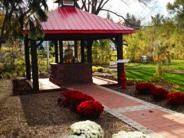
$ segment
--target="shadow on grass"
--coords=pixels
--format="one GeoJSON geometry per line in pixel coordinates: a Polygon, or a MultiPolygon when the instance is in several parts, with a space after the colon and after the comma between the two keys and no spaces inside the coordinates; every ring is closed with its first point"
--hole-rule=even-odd
{"type": "Polygon", "coordinates": [[[141,72],[139,71],[140,72],[132,71],[127,71],[127,76],[128,78],[132,78],[138,80],[150,80],[152,78],[152,74],[150,73],[141,72]]]}

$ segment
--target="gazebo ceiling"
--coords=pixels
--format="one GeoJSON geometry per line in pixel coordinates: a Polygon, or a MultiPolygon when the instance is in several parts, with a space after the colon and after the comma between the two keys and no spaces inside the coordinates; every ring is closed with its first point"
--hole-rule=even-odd
{"type": "Polygon", "coordinates": [[[66,34],[91,34],[91,35],[96,34],[130,34],[134,32],[134,29],[115,23],[111,21],[89,13],[81,10],[75,7],[61,7],[57,9],[48,13],[48,20],[45,22],[43,22],[41,23],[43,32],[47,35],[51,35],[66,34]]]}

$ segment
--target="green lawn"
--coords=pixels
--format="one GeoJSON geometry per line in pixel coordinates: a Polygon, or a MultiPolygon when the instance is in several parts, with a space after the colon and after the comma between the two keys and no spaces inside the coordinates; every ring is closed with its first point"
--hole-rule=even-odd
{"type": "MultiPolygon", "coordinates": [[[[126,73],[128,80],[139,80],[148,81],[153,79],[153,76],[155,72],[156,65],[154,64],[140,64],[130,63],[126,65],[126,73]]],[[[175,89],[184,92],[184,73],[182,74],[175,73],[172,71],[177,70],[179,70],[184,72],[184,60],[173,60],[172,63],[167,65],[163,66],[164,71],[163,78],[168,82],[175,85],[177,88],[175,89]]]]}

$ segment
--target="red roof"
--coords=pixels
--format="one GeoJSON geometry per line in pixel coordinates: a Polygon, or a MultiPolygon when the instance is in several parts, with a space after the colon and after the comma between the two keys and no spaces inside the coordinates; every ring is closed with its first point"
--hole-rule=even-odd
{"type": "Polygon", "coordinates": [[[77,8],[73,7],[61,7],[56,10],[48,13],[48,19],[46,22],[42,22],[42,30],[47,34],[130,34],[134,32],[134,29],[115,23],[111,21],[89,13],[81,10],[77,8]]]}

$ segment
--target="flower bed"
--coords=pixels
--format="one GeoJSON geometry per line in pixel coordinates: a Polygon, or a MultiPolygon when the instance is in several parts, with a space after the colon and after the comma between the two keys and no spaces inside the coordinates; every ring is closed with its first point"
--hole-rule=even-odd
{"type": "Polygon", "coordinates": [[[150,83],[139,83],[136,85],[136,89],[138,94],[148,95],[152,92],[151,91],[154,87],[154,85],[150,83]]]}
{"type": "Polygon", "coordinates": [[[169,92],[165,89],[163,88],[158,87],[160,88],[156,87],[152,87],[151,92],[151,94],[154,99],[158,101],[166,99],[166,98],[169,92]]]}
{"type": "Polygon", "coordinates": [[[90,119],[95,119],[99,117],[102,112],[103,112],[104,108],[98,101],[90,100],[89,101],[85,101],[78,105],[77,108],[77,113],[81,115],[82,117],[90,119]]]}
{"type": "MultiPolygon", "coordinates": [[[[88,121],[83,121],[77,122],[71,125],[70,128],[70,133],[68,137],[66,138],[104,138],[104,131],[100,125],[92,121],[86,120],[88,121]]],[[[118,133],[114,134],[112,134],[111,138],[151,138],[151,137],[147,135],[142,133],[143,132],[135,131],[130,132],[124,131],[119,131],[118,133]]]]}
{"type": "Polygon", "coordinates": [[[137,84],[136,85],[136,93],[138,94],[145,95],[149,95],[153,97],[153,99],[157,101],[166,100],[166,102],[170,105],[175,106],[184,105],[184,94],[180,92],[170,92],[163,88],[154,86],[153,84],[149,83],[139,83],[137,84]]]}
{"type": "Polygon", "coordinates": [[[72,110],[76,110],[77,107],[81,102],[89,100],[94,100],[92,97],[81,92],[74,90],[65,90],[65,92],[63,93],[61,93],[61,97],[58,98],[58,105],[61,106],[68,108],[72,110]]]}
{"type": "Polygon", "coordinates": [[[172,92],[168,93],[167,97],[167,101],[170,105],[175,106],[183,105],[184,103],[184,94],[179,92],[172,92]]]}
{"type": "Polygon", "coordinates": [[[92,97],[88,95],[78,91],[74,90],[65,90],[65,92],[61,94],[61,95],[58,99],[58,104],[61,108],[62,107],[68,108],[77,113],[82,117],[86,118],[87,119],[97,119],[100,115],[103,112],[104,108],[101,103],[97,101],[92,97]]]}
{"type": "Polygon", "coordinates": [[[70,128],[70,136],[69,134],[68,138],[104,138],[104,132],[100,125],[97,124],[97,123],[87,120],[88,121],[83,121],[77,122],[71,125],[70,128]]]}

